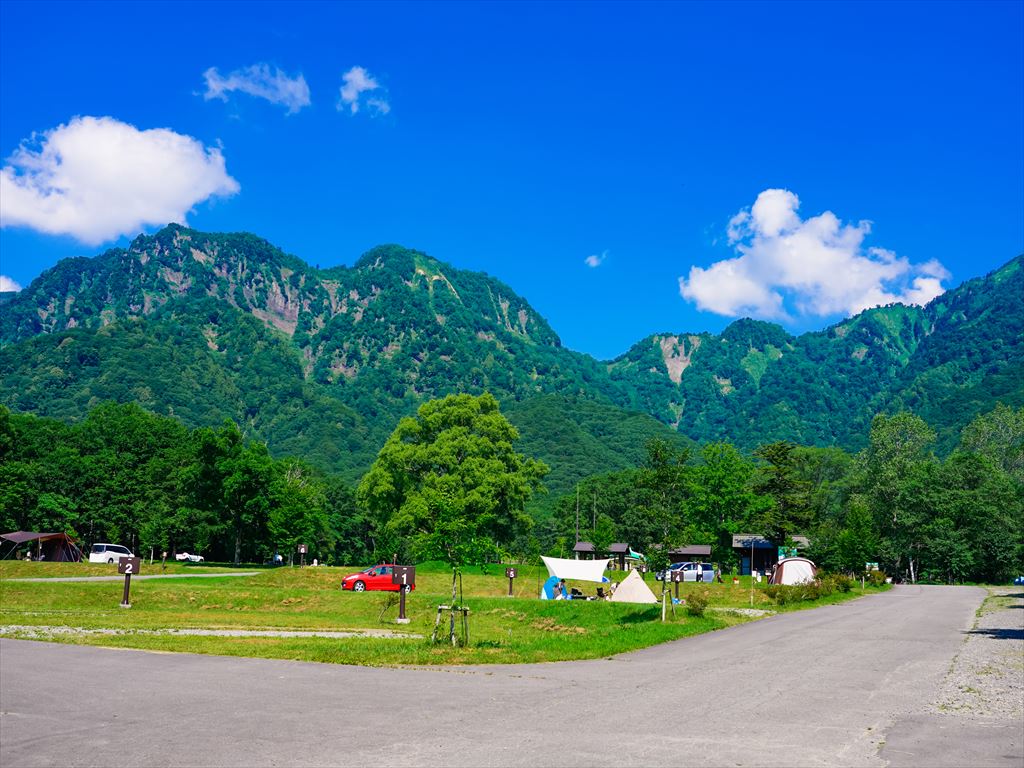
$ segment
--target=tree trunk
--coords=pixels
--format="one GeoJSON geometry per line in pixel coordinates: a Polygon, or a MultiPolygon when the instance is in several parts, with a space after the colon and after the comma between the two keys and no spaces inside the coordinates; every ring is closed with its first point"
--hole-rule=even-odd
{"type": "Polygon", "coordinates": [[[909,565],[911,580],[912,584],[916,584],[916,577],[914,565],[914,558],[909,558],[909,565]]]}
{"type": "Polygon", "coordinates": [[[236,529],[235,542],[234,563],[237,567],[240,563],[241,553],[241,543],[242,539],[241,532],[240,528],[236,529]]]}

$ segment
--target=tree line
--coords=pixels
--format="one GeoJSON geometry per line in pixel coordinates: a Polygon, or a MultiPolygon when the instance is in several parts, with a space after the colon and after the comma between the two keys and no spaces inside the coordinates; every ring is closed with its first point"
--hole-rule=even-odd
{"type": "Polygon", "coordinates": [[[943,458],[935,454],[936,435],[921,418],[905,413],[875,416],[865,449],[857,453],[773,441],[745,454],[726,441],[696,446],[651,439],[639,467],[590,477],[534,518],[524,512],[542,493],[548,467],[515,451],[519,436],[491,395],[454,395],[422,405],[416,415],[402,420],[357,488],[296,458],[272,458],[264,443],[247,438],[237,424],[226,420],[221,427],[189,429],[173,418],[155,415],[134,404],[102,404],[74,425],[0,409],[0,529],[65,531],[86,544],[104,541],[129,545],[136,551],[199,552],[210,562],[261,562],[304,543],[325,563],[358,564],[389,557],[444,559],[456,565],[496,558],[568,554],[578,536],[600,548],[624,540],[659,564],[680,544],[711,544],[714,559],[727,569],[734,565],[733,534],[761,533],[782,547],[799,535],[810,538],[809,556],[829,571],[858,572],[875,560],[892,576],[941,582],[1004,581],[1024,568],[1024,410],[1000,406],[967,425],[954,452],[943,458]]]}

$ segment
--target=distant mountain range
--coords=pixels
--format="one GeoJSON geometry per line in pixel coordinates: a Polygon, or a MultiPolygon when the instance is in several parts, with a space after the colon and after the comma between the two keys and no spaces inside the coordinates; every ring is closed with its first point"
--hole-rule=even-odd
{"type": "Polygon", "coordinates": [[[0,401],[15,410],[75,420],[104,400],[133,401],[196,426],[232,418],[279,454],[293,454],[354,479],[367,467],[398,420],[426,399],[454,392],[493,392],[523,435],[523,448],[553,466],[550,487],[557,494],[586,474],[623,468],[641,459],[644,441],[657,434],[678,441],[728,440],[746,449],[776,439],[856,449],[863,444],[872,415],[881,410],[912,409],[933,424],[947,449],[970,418],[1000,402],[1024,406],[1024,257],[1019,256],[986,277],[971,280],[920,308],[897,305],[869,310],[822,331],[793,336],[777,325],[751,320],[734,321],[721,335],[674,333],[651,335],[611,362],[566,349],[546,320],[505,284],[484,274],[460,270],[420,252],[393,245],[375,247],[349,268],[316,269],[251,234],[209,234],[174,225],[99,256],[64,260],[0,304],[0,401]]]}

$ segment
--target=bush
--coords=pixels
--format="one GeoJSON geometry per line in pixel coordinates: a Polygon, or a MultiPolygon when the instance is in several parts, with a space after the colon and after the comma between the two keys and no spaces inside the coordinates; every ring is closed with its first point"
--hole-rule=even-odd
{"type": "Polygon", "coordinates": [[[822,595],[828,595],[837,592],[845,593],[850,591],[853,585],[853,579],[848,576],[841,574],[824,574],[819,579],[819,589],[822,595]]]}
{"type": "Polygon", "coordinates": [[[703,617],[709,601],[707,590],[702,592],[694,592],[687,596],[686,601],[687,613],[692,616],[699,617],[703,617]]]}
{"type": "Polygon", "coordinates": [[[817,583],[809,582],[795,585],[770,585],[763,590],[767,596],[779,605],[796,602],[815,600],[824,595],[831,594],[831,586],[826,586],[825,590],[817,583]]]}
{"type": "Polygon", "coordinates": [[[867,582],[876,587],[880,587],[886,583],[886,574],[882,571],[870,571],[867,575],[867,582]]]}

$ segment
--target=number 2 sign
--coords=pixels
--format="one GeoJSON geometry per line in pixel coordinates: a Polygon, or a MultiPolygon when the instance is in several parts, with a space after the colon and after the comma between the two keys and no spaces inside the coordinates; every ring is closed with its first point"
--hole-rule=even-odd
{"type": "Polygon", "coordinates": [[[118,574],[124,574],[125,578],[124,589],[121,607],[130,608],[129,596],[131,576],[139,573],[140,567],[140,558],[136,557],[121,557],[118,561],[118,574]]]}

